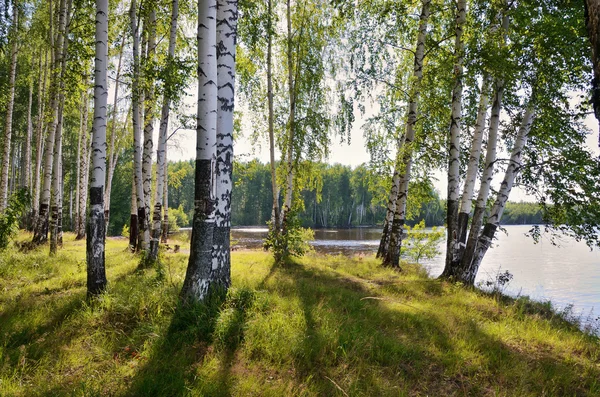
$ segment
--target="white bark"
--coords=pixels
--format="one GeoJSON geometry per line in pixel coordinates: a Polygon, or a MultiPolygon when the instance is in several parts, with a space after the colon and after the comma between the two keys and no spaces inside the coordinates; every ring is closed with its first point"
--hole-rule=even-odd
{"type": "MultiPolygon", "coordinates": [[[[171,103],[172,88],[168,86],[163,99],[163,105],[161,111],[161,118],[160,122],[157,155],[156,180],[156,187],[155,200],[153,212],[153,225],[150,256],[153,260],[157,260],[159,240],[162,230],[162,213],[166,166],[166,156],[167,134],[169,122],[169,114],[171,103]]],[[[169,40],[168,55],[169,59],[174,60],[177,35],[177,26],[179,6],[178,0],[172,0],[171,21],[169,40]]]]}
{"type": "Polygon", "coordinates": [[[511,157],[502,183],[498,192],[494,205],[488,218],[488,223],[499,225],[507,201],[517,175],[522,166],[521,162],[523,149],[525,148],[535,115],[534,106],[530,103],[525,111],[512,151],[511,157]]]}
{"type": "Polygon", "coordinates": [[[33,216],[33,226],[37,225],[37,215],[39,211],[40,190],[42,157],[43,147],[44,118],[47,77],[48,63],[48,59],[47,52],[45,51],[43,71],[40,60],[40,74],[39,78],[37,115],[36,130],[36,149],[35,174],[33,186],[33,204],[32,208],[33,216]]]}
{"type": "Polygon", "coordinates": [[[415,128],[418,116],[418,107],[420,95],[421,84],[423,76],[423,64],[425,53],[425,40],[427,32],[428,22],[430,11],[431,0],[424,0],[420,17],[419,30],[416,45],[414,67],[410,90],[409,105],[407,115],[406,128],[403,147],[402,146],[403,168],[400,172],[400,181],[395,211],[391,231],[389,248],[386,256],[383,262],[386,266],[399,267],[400,252],[402,241],[402,230],[404,225],[406,213],[406,206],[408,194],[408,188],[410,180],[412,163],[412,146],[415,136],[415,128]]]}
{"type": "Polygon", "coordinates": [[[535,115],[535,110],[532,102],[530,102],[525,111],[512,151],[511,157],[498,193],[487,222],[481,234],[479,235],[476,247],[472,256],[472,261],[466,269],[462,278],[469,284],[473,284],[482,260],[490,246],[497,230],[516,177],[522,166],[521,159],[535,115]]]}
{"type": "Polygon", "coordinates": [[[83,92],[81,98],[80,111],[80,124],[78,136],[78,141],[76,161],[76,178],[75,201],[75,213],[74,232],[78,237],[80,230],[79,218],[80,206],[80,198],[81,167],[81,156],[83,132],[83,116],[84,96],[83,92]]]}
{"type": "Polygon", "coordinates": [[[489,104],[491,77],[489,74],[485,74],[483,78],[480,99],[476,121],[474,128],[470,151],[468,166],[460,206],[460,212],[470,214],[472,207],[472,200],[478,172],[483,139],[483,135],[485,128],[487,112],[489,104]]]}
{"type": "Polygon", "coordinates": [[[61,180],[61,172],[62,140],[63,118],[64,97],[61,93],[59,100],[60,103],[59,107],[57,127],[55,137],[53,160],[53,168],[54,170],[52,178],[51,200],[51,209],[49,222],[50,224],[50,254],[52,255],[56,254],[58,245],[58,222],[59,214],[62,209],[60,208],[61,180]]]}
{"type": "Polygon", "coordinates": [[[459,193],[460,177],[459,173],[460,169],[460,161],[459,157],[460,151],[460,136],[462,113],[463,72],[464,48],[464,44],[462,39],[463,31],[463,27],[466,20],[466,0],[457,0],[457,7],[455,37],[455,60],[454,67],[455,81],[452,96],[452,104],[450,128],[449,155],[448,182],[448,201],[457,201],[459,197],[459,193]]]}
{"type": "Polygon", "coordinates": [[[286,234],[288,212],[291,210],[293,195],[294,163],[293,152],[296,129],[295,119],[296,113],[296,88],[294,78],[293,45],[292,17],[291,12],[291,0],[287,0],[286,14],[287,16],[287,55],[288,86],[289,108],[287,131],[286,164],[286,176],[285,189],[282,218],[283,228],[283,233],[286,234]]]}
{"type": "MultiPolygon", "coordinates": [[[[79,159],[78,201],[77,224],[77,232],[76,239],[81,239],[85,237],[86,233],[85,227],[87,212],[87,199],[89,175],[89,161],[90,143],[88,139],[88,110],[89,106],[88,101],[88,95],[87,90],[82,95],[82,119],[80,132],[81,136],[81,145],[79,159]]],[[[85,80],[87,86],[87,77],[85,80]]]]}
{"type": "Polygon", "coordinates": [[[61,50],[60,61],[59,93],[58,100],[58,115],[57,126],[55,136],[53,173],[52,178],[52,195],[51,228],[50,255],[55,254],[59,245],[61,224],[62,220],[62,189],[63,185],[62,172],[62,145],[63,115],[65,100],[65,84],[64,77],[66,73],[66,58],[69,43],[68,36],[68,30],[72,0],[67,0],[63,8],[61,8],[61,13],[65,13],[64,20],[63,41],[61,50]]]}
{"type": "MultiPolygon", "coordinates": [[[[55,41],[51,30],[50,36],[53,47],[51,84],[50,87],[50,106],[52,113],[48,126],[48,132],[45,146],[44,159],[44,181],[41,195],[38,218],[38,223],[35,230],[33,241],[38,244],[46,242],[48,237],[48,224],[49,210],[51,195],[51,185],[53,173],[53,167],[54,163],[53,159],[55,138],[58,124],[59,110],[59,97],[62,68],[63,45],[65,37],[66,25],[66,0],[61,0],[59,8],[58,32],[55,41]]],[[[50,1],[50,10],[52,16],[52,6],[50,1]]]]}
{"type": "Polygon", "coordinates": [[[212,258],[214,218],[216,150],[217,104],[217,91],[216,27],[217,5],[216,0],[198,0],[198,7],[198,101],[195,188],[195,206],[189,262],[181,295],[187,300],[203,300],[208,293],[213,282],[213,271],[217,264],[217,260],[212,258]]]}
{"type": "Polygon", "coordinates": [[[396,163],[394,169],[391,188],[390,190],[382,234],[377,254],[377,258],[385,258],[388,250],[391,230],[393,222],[396,206],[399,188],[400,186],[400,169],[401,165],[404,140],[404,135],[400,134],[397,140],[397,146],[396,163]]]}
{"type": "Polygon", "coordinates": [[[216,195],[215,227],[213,241],[213,255],[217,260],[216,275],[224,285],[229,286],[230,282],[230,242],[232,179],[233,163],[233,141],[235,92],[235,66],[238,12],[237,5],[237,0],[217,0],[217,83],[218,87],[217,122],[216,132],[217,140],[217,157],[216,170],[217,174],[216,195]]]}
{"type": "Polygon", "coordinates": [[[166,244],[168,240],[169,221],[168,216],[168,202],[169,204],[168,197],[168,159],[167,155],[168,149],[168,145],[166,142],[164,150],[164,160],[165,164],[164,171],[163,196],[163,205],[164,211],[162,229],[162,233],[161,242],[166,244]]]}
{"type": "MultiPolygon", "coordinates": [[[[147,218],[147,225],[150,225],[151,204],[152,166],[153,139],[155,115],[154,109],[155,105],[155,95],[154,78],[151,76],[144,76],[146,89],[144,100],[144,135],[142,167],[143,179],[144,199],[145,213],[147,218]]],[[[144,4],[149,5],[151,8],[148,20],[144,25],[144,29],[147,29],[147,55],[144,61],[153,64],[156,47],[156,8],[149,3],[144,4]]],[[[150,229],[147,227],[145,233],[149,233],[150,229]]]]}
{"type": "Polygon", "coordinates": [[[106,134],[108,89],[107,80],[108,46],[108,0],[96,0],[96,33],[94,87],[94,114],[92,130],[92,168],[90,184],[90,216],[88,222],[87,253],[87,287],[88,295],[96,295],[102,292],[106,285],[105,264],[105,237],[104,206],[103,202],[106,165],[106,134]]]}
{"type": "Polygon", "coordinates": [[[27,126],[25,146],[23,158],[22,181],[22,186],[28,190],[31,195],[31,169],[32,147],[31,147],[33,127],[32,120],[33,87],[33,80],[30,80],[29,95],[28,101],[27,116],[27,126]]]}
{"type": "Polygon", "coordinates": [[[142,162],[142,133],[140,121],[141,114],[140,103],[140,94],[139,81],[140,77],[139,54],[139,28],[136,14],[137,10],[136,0],[131,1],[130,16],[131,28],[133,39],[133,67],[132,90],[132,118],[134,134],[134,179],[136,187],[136,204],[138,212],[137,218],[139,226],[138,231],[141,235],[141,249],[145,251],[147,249],[149,241],[148,222],[146,218],[143,181],[142,162]]]}
{"type": "Polygon", "coordinates": [[[483,209],[486,205],[493,177],[497,151],[497,144],[501,107],[502,106],[503,86],[499,86],[496,90],[490,118],[490,123],[488,135],[487,148],[484,171],[482,175],[481,182],[476,205],[483,209]]]}
{"type": "MultiPolygon", "coordinates": [[[[130,217],[130,225],[129,234],[130,232],[129,241],[129,248],[131,252],[135,252],[136,250],[138,235],[138,222],[137,215],[138,213],[137,206],[136,189],[135,176],[136,175],[132,175],[132,182],[131,199],[130,210],[131,208],[130,217]]],[[[133,173],[135,174],[135,169],[133,173]]]]}
{"type": "MultiPolygon", "coordinates": [[[[447,248],[452,250],[452,262],[446,264],[442,277],[456,277],[461,271],[458,265],[461,262],[465,252],[468,232],[468,227],[472,203],[472,199],[479,166],[485,124],[489,99],[489,92],[491,84],[491,77],[486,73],[483,77],[478,113],[472,139],[465,184],[460,205],[460,210],[457,221],[458,223],[456,244],[447,248]]],[[[481,225],[477,225],[477,219],[481,219],[484,209],[483,207],[475,211],[474,230],[478,230],[481,225]]]]}
{"type": "Polygon", "coordinates": [[[272,0],[268,0],[268,23],[267,63],[267,89],[268,111],[268,126],[270,157],[271,183],[272,193],[272,220],[271,231],[275,240],[278,236],[280,227],[281,227],[279,201],[279,188],[277,184],[276,166],[275,159],[274,116],[272,62],[273,21],[272,0]]]}
{"type": "MultiPolygon", "coordinates": [[[[468,284],[473,284],[476,274],[473,269],[472,265],[478,238],[482,225],[490,189],[490,185],[493,177],[493,171],[496,159],[497,142],[500,114],[502,106],[503,93],[504,89],[504,81],[499,78],[495,82],[492,108],[490,118],[485,166],[480,185],[480,188],[470,228],[466,246],[460,262],[460,267],[454,273],[459,280],[468,284]]],[[[506,46],[509,24],[510,20],[508,15],[504,15],[502,19],[503,41],[502,45],[506,46]]]]}
{"type": "Polygon", "coordinates": [[[17,66],[18,44],[18,38],[17,34],[18,24],[18,10],[16,0],[13,3],[13,18],[11,30],[11,59],[9,68],[8,101],[5,120],[4,133],[1,173],[0,178],[0,214],[6,209],[8,197],[9,161],[11,149],[12,127],[12,121],[14,104],[16,71],[17,66]]]}
{"type": "Polygon", "coordinates": [[[458,230],[458,215],[460,184],[460,137],[462,110],[463,76],[464,44],[462,40],[463,30],[463,26],[466,20],[466,0],[458,0],[456,4],[457,8],[456,16],[455,35],[454,69],[455,79],[452,95],[452,101],[449,144],[448,149],[448,177],[447,200],[447,241],[446,266],[450,266],[457,259],[457,242],[459,241],[458,230]]]}

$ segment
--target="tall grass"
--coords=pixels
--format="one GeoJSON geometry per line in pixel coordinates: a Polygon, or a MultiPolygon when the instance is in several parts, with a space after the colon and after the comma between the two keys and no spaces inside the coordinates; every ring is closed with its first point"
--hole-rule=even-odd
{"type": "Polygon", "coordinates": [[[163,270],[136,271],[139,258],[127,252],[125,239],[107,241],[108,290],[96,302],[85,302],[85,245],[67,234],[64,247],[54,259],[47,256],[47,246],[26,254],[10,249],[0,256],[0,396],[209,396],[248,395],[277,396],[496,395],[509,396],[600,395],[600,348],[597,338],[584,334],[546,306],[523,299],[505,299],[431,279],[416,265],[404,264],[402,274],[380,267],[373,258],[310,255],[285,267],[274,267],[268,254],[261,252],[233,252],[232,287],[227,294],[200,305],[181,307],[177,298],[184,278],[187,253],[162,253],[163,270]]]}

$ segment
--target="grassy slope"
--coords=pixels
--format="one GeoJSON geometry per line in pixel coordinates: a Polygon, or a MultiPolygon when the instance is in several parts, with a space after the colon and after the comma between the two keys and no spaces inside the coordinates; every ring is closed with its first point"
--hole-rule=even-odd
{"type": "Polygon", "coordinates": [[[119,396],[240,395],[352,395],[502,395],[600,395],[600,346],[597,339],[587,336],[551,313],[525,300],[509,302],[427,278],[422,270],[409,266],[401,274],[379,267],[374,259],[309,256],[286,268],[273,268],[271,258],[263,252],[233,252],[233,287],[225,302],[186,310],[177,307],[177,295],[182,283],[187,259],[185,254],[163,254],[164,277],[160,278],[154,270],[135,273],[136,257],[124,251],[128,242],[109,240],[107,247],[108,292],[94,305],[85,304],[85,242],[73,242],[73,235],[65,235],[65,247],[56,258],[47,258],[47,247],[25,255],[10,249],[0,255],[0,396],[115,395],[119,396]]]}

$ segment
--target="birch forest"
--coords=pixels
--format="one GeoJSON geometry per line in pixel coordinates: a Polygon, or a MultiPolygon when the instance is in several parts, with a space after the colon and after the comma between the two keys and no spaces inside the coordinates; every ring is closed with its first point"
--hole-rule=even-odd
{"type": "MultiPolygon", "coordinates": [[[[72,305],[105,311],[126,275],[116,272],[117,264],[131,261],[130,277],[157,274],[144,288],[170,291],[173,319],[163,345],[192,321],[196,333],[223,340],[228,361],[217,389],[194,389],[193,395],[255,395],[242,389],[224,389],[239,344],[252,335],[245,320],[246,298],[270,311],[259,295],[273,273],[286,271],[289,278],[273,275],[287,291],[303,290],[297,283],[309,272],[295,266],[315,254],[307,243],[315,229],[372,227],[380,233],[367,259],[386,279],[374,283],[383,287],[415,269],[402,253],[414,224],[443,227],[445,234],[438,261],[443,270],[435,284],[472,292],[486,254],[493,249],[506,224],[531,223],[527,238],[559,244],[564,237],[585,243],[592,250],[600,248],[600,166],[598,128],[600,124],[600,2],[596,0],[204,0],[182,0],[7,0],[0,2],[0,257],[0,280],[18,263],[58,263],[74,262],[84,278],[85,294],[72,305]],[[236,270],[234,226],[258,226],[268,229],[262,262],[274,265],[262,284],[250,293],[253,265],[236,270]],[[369,160],[357,167],[330,163],[332,151],[349,147],[359,139],[369,160]],[[193,159],[180,156],[195,144],[193,159]],[[264,150],[261,160],[248,156],[264,150]],[[233,328],[219,331],[227,320],[233,328]]],[[[325,336],[308,332],[302,339],[316,345],[297,349],[292,371],[316,378],[273,395],[388,395],[379,393],[314,370],[325,336]]],[[[35,365],[27,342],[9,342],[15,326],[0,348],[0,375],[10,366],[35,365]]],[[[419,388],[417,368],[386,369],[381,372],[415,371],[403,395],[460,395],[459,388],[419,388]]],[[[183,389],[147,389],[131,368],[132,395],[188,395],[183,389]]],[[[40,390],[5,387],[1,375],[0,395],[35,395],[40,390]]],[[[360,301],[392,302],[359,284],[365,295],[360,301]]],[[[563,395],[566,389],[522,389],[533,395],[563,395]]],[[[123,389],[83,391],[77,395],[122,395],[123,389]]],[[[578,385],[574,395],[594,395],[596,385],[578,385]]],[[[314,330],[322,321],[306,313],[302,323],[314,330]]],[[[7,319],[8,298],[0,298],[0,324],[7,319]]],[[[471,390],[463,394],[492,395],[493,385],[471,390]]],[[[255,346],[255,353],[276,362],[278,357],[255,346]]],[[[68,287],[61,285],[46,284],[41,294],[68,287]]],[[[213,346],[197,339],[209,358],[213,346]]],[[[418,354],[406,349],[400,362],[418,354]]],[[[359,269],[346,272],[359,280],[359,269]]],[[[328,275],[331,284],[343,276],[328,275]]],[[[296,343],[281,339],[276,346],[296,343]]],[[[314,256],[325,263],[335,259],[314,256]]],[[[10,281],[0,283],[9,292],[10,281]]]]}

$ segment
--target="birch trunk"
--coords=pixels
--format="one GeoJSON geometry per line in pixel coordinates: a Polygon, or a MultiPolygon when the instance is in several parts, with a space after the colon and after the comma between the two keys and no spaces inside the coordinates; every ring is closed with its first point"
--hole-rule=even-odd
{"type": "Polygon", "coordinates": [[[59,164],[58,170],[59,186],[58,202],[57,223],[57,244],[58,248],[63,248],[63,214],[64,192],[64,177],[62,155],[62,138],[61,140],[61,144],[59,164]]]}
{"type": "Polygon", "coordinates": [[[139,51],[139,28],[136,14],[137,8],[136,1],[132,0],[130,10],[130,16],[131,28],[133,39],[133,67],[132,90],[132,119],[134,134],[134,181],[136,188],[136,200],[139,240],[138,238],[137,250],[141,249],[146,252],[149,239],[145,207],[142,165],[142,134],[140,122],[141,111],[140,106],[140,93],[139,82],[140,78],[139,51]]]}
{"type": "Polygon", "coordinates": [[[189,261],[181,294],[184,301],[202,301],[213,289],[218,288],[220,280],[214,278],[214,272],[218,265],[217,259],[212,257],[213,236],[215,213],[214,205],[215,197],[216,138],[217,118],[217,77],[216,28],[217,6],[216,0],[198,0],[198,28],[197,32],[198,52],[198,102],[195,182],[195,204],[189,261]]]}
{"type": "Polygon", "coordinates": [[[402,242],[403,227],[405,222],[406,208],[408,189],[412,164],[412,143],[415,137],[415,127],[418,115],[418,104],[420,95],[421,83],[423,76],[423,63],[425,52],[425,41],[429,17],[431,0],[424,0],[420,17],[419,27],[419,31],[417,39],[413,75],[411,81],[409,104],[404,142],[402,149],[403,163],[399,175],[399,189],[391,229],[389,248],[387,254],[383,260],[383,264],[390,267],[399,268],[399,261],[402,242]]]}
{"type": "Polygon", "coordinates": [[[104,190],[106,163],[106,134],[108,90],[107,81],[108,46],[108,0],[96,0],[96,31],[94,93],[94,114],[92,130],[92,160],[93,164],[90,185],[90,214],[87,226],[87,290],[88,296],[99,295],[105,288],[107,283],[105,271],[105,251],[104,190]]]}
{"type": "Polygon", "coordinates": [[[13,110],[14,106],[16,73],[18,49],[18,9],[16,1],[13,1],[13,19],[11,29],[11,54],[9,70],[8,101],[5,120],[2,161],[0,181],[0,213],[4,212],[7,206],[8,194],[9,162],[11,151],[12,125],[13,110]]]}
{"type": "MultiPolygon", "coordinates": [[[[464,253],[460,259],[460,265],[456,271],[457,277],[460,279],[472,262],[478,238],[482,225],[492,180],[496,157],[498,133],[504,88],[504,81],[500,78],[495,80],[493,103],[490,118],[485,166],[480,185],[479,192],[464,253]]],[[[506,45],[510,19],[508,15],[504,15],[502,19],[503,41],[502,46],[506,45]]]]}
{"type": "Polygon", "coordinates": [[[25,145],[23,157],[22,175],[21,182],[21,186],[27,189],[32,195],[31,188],[31,167],[32,149],[31,145],[33,128],[32,119],[33,93],[33,80],[30,80],[29,93],[28,99],[26,135],[25,145]]]}
{"type": "MultiPolygon", "coordinates": [[[[47,136],[44,155],[44,181],[39,208],[38,223],[36,227],[33,239],[33,244],[42,244],[46,242],[48,238],[48,232],[49,210],[51,195],[51,185],[53,173],[53,167],[54,163],[53,159],[55,138],[58,124],[59,110],[60,101],[59,100],[60,83],[61,77],[62,53],[66,27],[66,0],[61,0],[59,8],[58,30],[55,41],[51,30],[50,35],[53,48],[52,71],[50,91],[50,106],[52,113],[48,126],[49,131],[47,136]]],[[[52,15],[52,4],[50,1],[50,15],[52,15]]]]}
{"type": "Polygon", "coordinates": [[[463,33],[463,27],[466,20],[466,0],[458,0],[456,4],[457,8],[456,13],[455,38],[454,63],[454,85],[452,93],[452,105],[450,127],[450,136],[448,150],[448,178],[447,201],[447,235],[446,266],[449,266],[456,261],[456,248],[459,237],[458,222],[459,197],[460,185],[460,140],[462,109],[464,44],[462,39],[463,33]]]}
{"type": "Polygon", "coordinates": [[[108,234],[110,214],[110,202],[112,186],[112,181],[116,164],[117,156],[115,153],[116,127],[118,116],[118,97],[122,60],[124,47],[125,35],[123,36],[119,53],[119,57],[117,66],[113,102],[112,123],[110,133],[110,145],[109,154],[107,162],[107,176],[104,196],[105,230],[108,234]]]}
{"type": "MultiPolygon", "coordinates": [[[[154,247],[154,239],[150,240],[150,224],[152,184],[152,162],[153,140],[155,113],[154,109],[155,105],[155,97],[154,78],[151,76],[144,76],[144,84],[146,88],[144,100],[144,137],[142,167],[144,196],[144,212],[147,217],[144,237],[144,241],[150,243],[149,248],[148,263],[141,263],[142,266],[152,263],[157,257],[153,254],[158,252],[158,246],[154,247]]],[[[147,55],[144,61],[152,65],[154,60],[156,45],[156,8],[152,6],[147,20],[144,24],[144,29],[147,29],[147,55]]]]}
{"type": "Polygon", "coordinates": [[[468,227],[472,205],[473,194],[478,172],[484,132],[489,101],[489,94],[491,83],[491,76],[486,73],[483,78],[477,116],[472,139],[470,151],[469,160],[460,206],[460,211],[458,217],[458,229],[457,227],[458,239],[457,244],[452,248],[455,250],[452,263],[446,264],[443,272],[441,276],[445,278],[456,277],[466,246],[468,227]]]}
{"type": "Polygon", "coordinates": [[[382,234],[376,257],[377,258],[385,258],[387,254],[389,246],[390,236],[396,205],[400,181],[400,166],[399,162],[402,157],[401,154],[404,141],[404,136],[402,133],[397,140],[397,156],[392,179],[392,183],[385,216],[382,234]]]}
{"type": "Polygon", "coordinates": [[[274,117],[274,113],[272,71],[272,50],[273,32],[272,0],[268,0],[268,23],[267,62],[267,88],[268,110],[268,126],[270,157],[271,185],[272,191],[272,223],[270,227],[273,239],[277,240],[281,226],[279,202],[277,180],[275,157],[274,117]]]}
{"type": "Polygon", "coordinates": [[[168,216],[168,165],[167,154],[168,144],[165,144],[164,152],[164,156],[165,168],[164,173],[163,196],[163,202],[164,214],[163,218],[162,231],[161,242],[165,244],[168,242],[169,221],[168,216]]]}
{"type": "Polygon", "coordinates": [[[62,188],[63,184],[62,177],[62,144],[63,116],[65,100],[65,85],[64,78],[66,71],[66,57],[69,43],[68,36],[69,17],[71,10],[71,0],[67,0],[65,9],[61,9],[61,13],[65,13],[64,17],[65,21],[63,32],[63,38],[60,59],[60,68],[58,106],[58,115],[57,126],[55,136],[53,173],[52,178],[52,200],[50,228],[51,239],[50,240],[50,254],[55,255],[59,244],[62,245],[61,241],[62,203],[62,188]]]}
{"type": "Polygon", "coordinates": [[[45,95],[46,89],[48,65],[47,52],[44,53],[44,61],[43,72],[40,59],[40,71],[38,91],[38,100],[36,130],[36,150],[35,173],[33,191],[32,222],[32,229],[34,229],[38,219],[37,215],[39,210],[40,190],[40,182],[42,159],[44,129],[45,95]]]}
{"type": "Polygon", "coordinates": [[[58,123],[55,138],[53,159],[54,161],[53,168],[54,170],[52,178],[51,214],[50,219],[50,255],[54,255],[57,253],[58,241],[58,222],[59,214],[62,209],[60,208],[61,180],[61,164],[60,160],[62,155],[62,138],[63,116],[63,105],[64,97],[60,96],[59,102],[61,102],[59,109],[58,123]]]}
{"type": "Polygon", "coordinates": [[[82,120],[80,134],[81,132],[81,146],[79,160],[79,164],[78,199],[78,209],[76,221],[77,224],[76,231],[77,229],[76,240],[83,239],[86,235],[86,228],[85,224],[87,212],[87,199],[88,171],[89,145],[87,128],[88,124],[88,95],[86,90],[82,96],[82,120]]]}
{"type": "Polygon", "coordinates": [[[467,242],[463,256],[461,259],[461,264],[457,272],[459,274],[463,273],[465,268],[472,262],[475,247],[482,225],[493,176],[496,159],[499,121],[502,103],[503,89],[503,82],[497,81],[490,118],[485,164],[485,167],[482,176],[478,195],[467,242]]]}
{"type": "MultiPolygon", "coordinates": [[[[157,153],[156,182],[156,187],[155,202],[153,210],[153,224],[151,245],[150,252],[150,259],[155,262],[158,258],[158,251],[159,241],[162,231],[161,225],[165,177],[166,169],[166,162],[165,158],[166,154],[167,136],[169,121],[169,114],[171,103],[172,87],[166,87],[161,112],[157,153]]],[[[170,33],[169,37],[168,58],[174,60],[177,34],[177,26],[179,6],[178,0],[173,0],[172,5],[170,33]]]]}
{"type": "Polygon", "coordinates": [[[509,164],[505,173],[503,181],[498,192],[488,220],[481,234],[478,236],[477,243],[472,256],[472,261],[464,268],[463,272],[460,276],[460,280],[469,285],[473,285],[482,260],[490,246],[500,222],[507,202],[516,177],[522,166],[521,159],[535,115],[535,111],[531,101],[526,110],[514,144],[509,164]]]}
{"type": "Polygon", "coordinates": [[[79,216],[80,210],[80,194],[79,194],[81,186],[80,187],[81,177],[81,160],[82,142],[83,136],[85,132],[83,125],[83,108],[85,99],[84,98],[85,92],[83,92],[81,96],[81,101],[79,109],[80,111],[80,123],[78,137],[78,141],[76,163],[76,179],[75,202],[75,212],[74,233],[78,236],[80,232],[79,216]]]}
{"type": "Polygon", "coordinates": [[[286,236],[288,232],[290,219],[289,214],[291,210],[293,197],[294,161],[293,151],[296,132],[296,124],[295,120],[296,112],[296,85],[294,79],[293,40],[293,36],[291,14],[291,1],[287,0],[287,5],[286,9],[287,17],[287,58],[288,80],[289,112],[287,130],[286,163],[286,177],[284,199],[282,214],[282,237],[281,241],[283,245],[281,248],[282,257],[276,257],[276,262],[279,262],[288,255],[288,249],[286,236]]]}
{"type": "MultiPolygon", "coordinates": [[[[132,253],[136,251],[138,238],[138,228],[139,224],[137,216],[138,212],[137,206],[136,189],[135,177],[134,174],[132,180],[131,203],[130,225],[129,236],[129,248],[132,253]]],[[[134,173],[135,175],[135,168],[134,173]]]]}
{"type": "Polygon", "coordinates": [[[231,207],[233,159],[233,148],[235,72],[236,43],[237,39],[238,0],[217,0],[217,79],[218,93],[216,138],[217,136],[216,180],[215,225],[213,239],[213,251],[212,255],[217,261],[217,269],[214,270],[215,276],[224,287],[228,288],[231,282],[230,234],[231,222],[231,207]]]}

